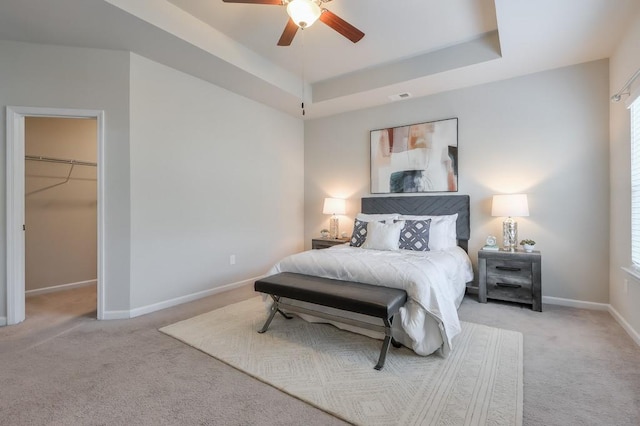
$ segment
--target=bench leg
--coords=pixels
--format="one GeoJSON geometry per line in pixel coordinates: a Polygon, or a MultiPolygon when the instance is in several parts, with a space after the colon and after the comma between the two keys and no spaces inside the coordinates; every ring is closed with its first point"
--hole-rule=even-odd
{"type": "Polygon", "coordinates": [[[271,311],[267,319],[262,328],[257,332],[262,334],[262,333],[266,332],[271,322],[279,310],[277,307],[277,304],[274,303],[271,308],[271,311]]]}
{"type": "Polygon", "coordinates": [[[374,368],[377,370],[381,370],[383,368],[391,341],[391,337],[389,336],[385,336],[385,337],[379,357],[379,358],[378,362],[374,368]]]}
{"type": "Polygon", "coordinates": [[[278,310],[278,311],[284,318],[289,320],[293,318],[294,317],[286,313],[279,309],[278,310]]]}
{"type": "Polygon", "coordinates": [[[262,333],[266,332],[271,322],[277,313],[280,313],[284,318],[288,319],[292,319],[292,316],[285,313],[279,309],[279,297],[273,295],[269,295],[272,297],[273,301],[270,314],[262,328],[257,332],[262,334],[262,333]]]}
{"type": "Polygon", "coordinates": [[[385,336],[379,357],[378,362],[374,368],[377,370],[381,370],[384,366],[389,347],[392,340],[391,333],[391,325],[388,319],[383,319],[385,326],[385,336]]]}

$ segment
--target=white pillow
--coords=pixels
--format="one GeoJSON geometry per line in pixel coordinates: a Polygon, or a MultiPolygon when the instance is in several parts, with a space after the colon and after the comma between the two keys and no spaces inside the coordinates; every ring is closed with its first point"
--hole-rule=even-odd
{"type": "Polygon", "coordinates": [[[377,222],[382,221],[387,222],[392,222],[399,217],[399,214],[394,213],[392,214],[370,214],[358,213],[355,219],[365,222],[377,222]]]}
{"type": "Polygon", "coordinates": [[[452,215],[440,215],[436,216],[426,215],[400,215],[399,220],[426,220],[431,219],[429,235],[429,250],[445,250],[457,246],[457,228],[456,223],[458,215],[457,213],[452,215]]]}
{"type": "Polygon", "coordinates": [[[399,250],[399,243],[400,233],[404,226],[404,221],[400,221],[393,223],[387,223],[377,222],[369,222],[367,226],[367,237],[361,248],[377,250],[399,250]]]}

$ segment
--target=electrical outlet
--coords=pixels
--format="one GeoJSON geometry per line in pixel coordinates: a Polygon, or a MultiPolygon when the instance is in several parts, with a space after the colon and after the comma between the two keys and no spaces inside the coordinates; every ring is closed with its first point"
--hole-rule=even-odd
{"type": "Polygon", "coordinates": [[[623,289],[625,296],[628,292],[628,279],[625,278],[624,281],[623,285],[623,289]]]}
{"type": "Polygon", "coordinates": [[[236,257],[233,253],[231,256],[230,254],[229,263],[231,265],[235,265],[236,261],[236,257]]]}

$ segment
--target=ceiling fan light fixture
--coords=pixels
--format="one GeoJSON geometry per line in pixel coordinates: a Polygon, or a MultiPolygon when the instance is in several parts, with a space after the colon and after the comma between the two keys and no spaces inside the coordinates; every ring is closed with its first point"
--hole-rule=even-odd
{"type": "Polygon", "coordinates": [[[312,0],[291,0],[287,6],[287,13],[297,26],[303,29],[311,26],[321,15],[322,11],[317,3],[312,0]]]}

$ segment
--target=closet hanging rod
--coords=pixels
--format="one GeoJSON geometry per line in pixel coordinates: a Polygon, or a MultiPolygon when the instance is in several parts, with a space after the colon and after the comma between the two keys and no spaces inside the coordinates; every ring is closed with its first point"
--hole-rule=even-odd
{"type": "Polygon", "coordinates": [[[39,156],[25,155],[25,160],[38,161],[57,163],[69,164],[73,165],[88,166],[96,167],[98,163],[81,161],[70,159],[64,159],[48,157],[39,156]]]}

